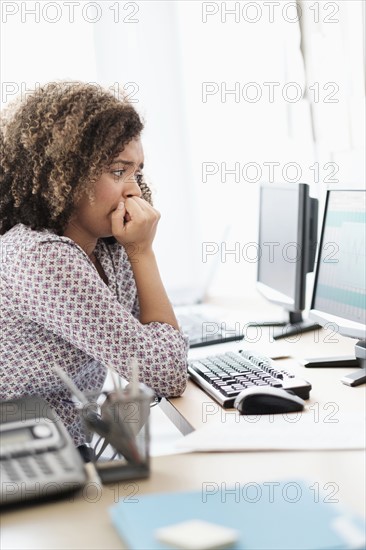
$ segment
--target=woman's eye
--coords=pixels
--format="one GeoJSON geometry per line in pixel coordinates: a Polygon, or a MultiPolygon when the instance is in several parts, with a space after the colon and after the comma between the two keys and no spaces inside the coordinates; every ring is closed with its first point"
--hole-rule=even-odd
{"type": "Polygon", "coordinates": [[[122,169],[116,170],[112,170],[111,175],[112,173],[115,178],[115,179],[119,179],[123,178],[126,172],[127,171],[121,168],[122,169]]]}
{"type": "Polygon", "coordinates": [[[127,170],[121,169],[117,170],[112,171],[112,174],[118,178],[124,177],[123,176],[126,171],[127,170]]]}
{"type": "MultiPolygon", "coordinates": [[[[111,171],[111,174],[117,179],[126,178],[127,172],[127,170],[125,169],[117,169],[119,170],[115,170],[111,171]]],[[[136,173],[131,177],[134,177],[137,183],[140,184],[143,180],[143,174],[140,172],[136,173]]]]}

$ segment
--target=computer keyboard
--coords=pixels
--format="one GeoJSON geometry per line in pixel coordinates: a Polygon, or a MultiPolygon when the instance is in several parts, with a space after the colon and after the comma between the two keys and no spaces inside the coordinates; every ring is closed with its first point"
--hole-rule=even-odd
{"type": "Polygon", "coordinates": [[[198,347],[233,341],[240,341],[243,337],[238,328],[227,326],[226,322],[222,322],[217,319],[210,320],[210,318],[200,313],[181,313],[177,315],[179,323],[184,333],[189,335],[190,348],[198,347]]]}
{"type": "Polygon", "coordinates": [[[188,361],[188,371],[191,377],[204,391],[218,402],[222,407],[227,408],[233,407],[235,398],[243,389],[256,386],[268,386],[290,390],[296,395],[304,399],[308,399],[310,394],[311,386],[307,381],[297,378],[291,373],[284,370],[278,370],[270,358],[247,350],[214,355],[199,359],[188,361]]]}

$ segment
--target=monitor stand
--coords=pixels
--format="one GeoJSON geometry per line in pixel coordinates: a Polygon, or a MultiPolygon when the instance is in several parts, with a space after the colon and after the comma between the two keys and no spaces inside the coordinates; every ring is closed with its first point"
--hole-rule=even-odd
{"type": "Polygon", "coordinates": [[[356,386],[366,382],[366,341],[359,341],[355,346],[355,355],[351,356],[326,357],[322,358],[311,358],[300,361],[304,366],[309,368],[326,367],[331,367],[335,368],[344,367],[359,367],[358,370],[341,378],[341,382],[350,386],[356,386]]]}
{"type": "Polygon", "coordinates": [[[265,327],[278,326],[283,326],[287,325],[286,321],[282,321],[278,320],[279,321],[271,320],[265,320],[261,321],[255,321],[247,323],[247,326],[250,327],[254,327],[261,326],[265,327]]]}
{"type": "Polygon", "coordinates": [[[249,326],[266,326],[283,327],[273,331],[273,339],[276,340],[290,336],[299,334],[310,331],[319,329],[320,328],[318,324],[312,321],[303,319],[301,311],[289,311],[289,322],[281,321],[274,321],[254,322],[249,324],[249,326]]]}

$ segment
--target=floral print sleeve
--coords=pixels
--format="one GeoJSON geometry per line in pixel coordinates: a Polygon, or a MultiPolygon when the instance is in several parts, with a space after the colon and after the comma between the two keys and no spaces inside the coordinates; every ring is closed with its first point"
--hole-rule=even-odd
{"type": "Polygon", "coordinates": [[[50,367],[54,363],[65,369],[82,391],[100,389],[108,366],[113,367],[123,378],[130,379],[129,362],[131,357],[137,358],[140,369],[140,379],[161,396],[178,396],[184,391],[187,379],[187,340],[180,331],[165,323],[154,322],[143,325],[138,321],[138,299],[131,268],[126,254],[121,246],[98,243],[96,253],[108,277],[108,287],[103,281],[85,253],[70,239],[47,232],[37,232],[18,224],[1,238],[1,259],[2,361],[6,384],[2,386],[2,399],[36,392],[53,397],[52,402],[65,422],[67,416],[57,398],[59,383],[50,367]]]}

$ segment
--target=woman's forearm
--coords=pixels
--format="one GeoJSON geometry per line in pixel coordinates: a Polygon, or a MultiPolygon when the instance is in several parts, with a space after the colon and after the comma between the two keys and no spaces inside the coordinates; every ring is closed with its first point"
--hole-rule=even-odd
{"type": "Polygon", "coordinates": [[[153,249],[146,252],[137,254],[131,258],[131,264],[137,288],[140,310],[140,323],[145,324],[155,321],[169,324],[178,330],[178,323],[162,282],[153,249]]]}

